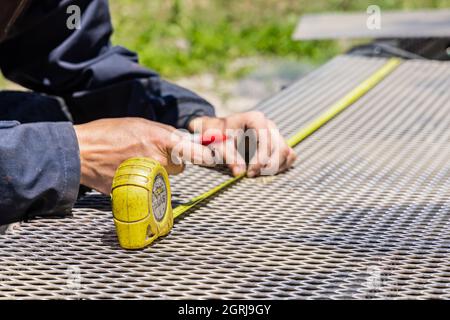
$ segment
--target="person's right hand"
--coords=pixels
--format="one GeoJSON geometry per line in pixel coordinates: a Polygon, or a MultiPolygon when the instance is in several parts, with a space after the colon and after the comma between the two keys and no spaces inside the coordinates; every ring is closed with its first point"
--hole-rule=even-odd
{"type": "Polygon", "coordinates": [[[81,166],[81,179],[80,183],[104,194],[110,194],[112,182],[117,167],[124,161],[133,157],[148,157],[161,163],[170,174],[177,174],[183,171],[184,166],[182,161],[174,161],[172,155],[174,150],[181,160],[198,164],[209,165],[214,164],[214,157],[210,149],[199,144],[196,144],[185,138],[172,127],[155,122],[139,118],[122,118],[118,119],[103,119],[84,124],[74,126],[79,145],[81,166]]]}

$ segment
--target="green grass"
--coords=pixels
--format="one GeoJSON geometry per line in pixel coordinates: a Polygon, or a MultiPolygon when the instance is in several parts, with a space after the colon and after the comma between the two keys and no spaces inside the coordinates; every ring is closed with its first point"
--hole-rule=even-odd
{"type": "MultiPolygon", "coordinates": [[[[280,57],[290,59],[305,60],[309,63],[319,64],[345,49],[340,43],[333,41],[316,41],[300,42],[292,41],[291,36],[301,14],[309,12],[367,10],[367,1],[335,0],[316,0],[310,1],[300,0],[113,0],[111,4],[115,29],[113,42],[127,47],[139,53],[141,63],[171,78],[206,72],[210,72],[225,76],[238,76],[246,71],[245,67],[236,69],[230,67],[231,63],[239,58],[252,57],[280,57]]],[[[382,10],[393,9],[404,9],[450,7],[450,0],[385,0],[370,2],[381,6],[382,10]]]]}
{"type": "MultiPolygon", "coordinates": [[[[207,72],[216,74],[221,77],[237,77],[249,71],[249,67],[244,65],[237,68],[231,67],[238,58],[269,58],[273,57],[298,60],[315,65],[320,64],[345,49],[346,46],[334,41],[317,41],[297,42],[290,39],[300,15],[309,12],[366,10],[368,1],[353,0],[110,0],[115,31],[112,41],[139,53],[141,63],[159,72],[166,77],[173,78],[207,72]]],[[[381,6],[382,10],[450,7],[450,0],[384,0],[370,2],[381,6]]],[[[0,88],[5,87],[5,82],[0,75],[0,88]]]]}

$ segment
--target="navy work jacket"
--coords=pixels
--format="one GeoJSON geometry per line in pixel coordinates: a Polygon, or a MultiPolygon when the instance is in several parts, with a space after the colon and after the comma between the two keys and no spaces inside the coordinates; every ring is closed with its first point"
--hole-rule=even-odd
{"type": "Polygon", "coordinates": [[[36,0],[30,2],[26,10],[8,30],[8,34],[0,44],[0,68],[5,77],[33,91],[29,93],[0,91],[0,225],[38,216],[63,215],[70,212],[78,195],[80,176],[79,148],[73,125],[103,118],[140,117],[182,128],[186,127],[191,118],[204,115],[214,116],[214,109],[209,103],[192,92],[161,79],[157,73],[139,65],[137,54],[119,46],[113,46],[110,41],[112,30],[108,2],[104,0],[36,0]],[[81,13],[79,28],[74,27],[74,8],[81,13]]]}

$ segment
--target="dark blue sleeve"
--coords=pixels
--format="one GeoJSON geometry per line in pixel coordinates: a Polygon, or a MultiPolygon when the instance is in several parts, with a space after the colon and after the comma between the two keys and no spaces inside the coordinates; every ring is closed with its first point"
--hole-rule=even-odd
{"type": "Polygon", "coordinates": [[[16,121],[0,121],[0,225],[15,222],[36,216],[57,215],[64,215],[70,212],[76,200],[78,194],[80,178],[80,165],[78,145],[75,132],[70,122],[54,122],[22,124],[16,121]]]}
{"type": "Polygon", "coordinates": [[[12,36],[0,45],[0,67],[7,78],[32,90],[62,97],[65,101],[76,123],[82,123],[101,118],[131,116],[142,117],[179,127],[185,127],[191,117],[205,115],[214,116],[214,108],[205,100],[188,90],[177,86],[161,79],[157,73],[138,65],[138,55],[122,47],[111,45],[110,38],[112,31],[108,4],[106,0],[43,0],[34,2],[12,31],[12,36]],[[69,15],[66,9],[71,5],[78,5],[81,10],[81,28],[72,30],[66,26],[69,15]]]}

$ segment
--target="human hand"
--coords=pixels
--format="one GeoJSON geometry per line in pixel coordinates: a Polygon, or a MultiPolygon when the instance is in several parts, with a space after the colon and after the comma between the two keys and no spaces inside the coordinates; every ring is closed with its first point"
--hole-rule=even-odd
{"type": "Polygon", "coordinates": [[[138,118],[121,118],[119,119],[103,119],[79,125],[74,126],[79,145],[81,166],[81,183],[104,194],[109,194],[116,169],[123,161],[133,157],[149,157],[161,163],[170,174],[178,174],[184,170],[183,160],[199,164],[210,165],[215,161],[212,152],[209,148],[194,143],[187,139],[174,128],[160,123],[138,118]]]}
{"type": "Polygon", "coordinates": [[[286,170],[291,167],[297,157],[293,149],[289,147],[280,133],[273,121],[267,119],[263,113],[255,111],[250,112],[240,113],[223,118],[203,117],[194,118],[190,122],[188,128],[191,132],[197,132],[203,135],[210,136],[218,136],[225,135],[229,138],[224,142],[211,144],[217,157],[222,158],[231,170],[235,177],[247,171],[247,177],[253,177],[261,175],[275,174],[286,170]],[[239,141],[243,134],[247,134],[251,130],[255,137],[254,141],[256,150],[247,168],[245,161],[237,150],[239,141]]]}

